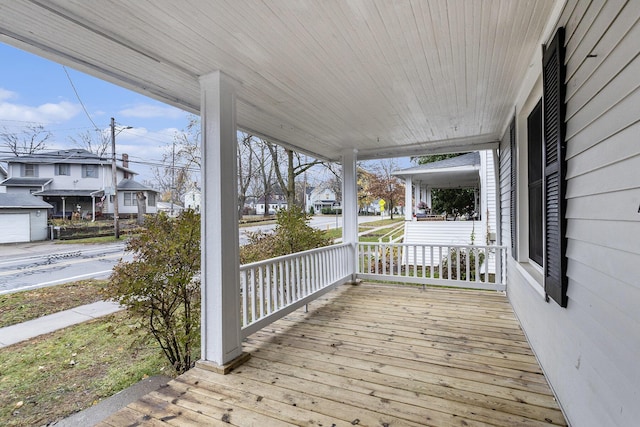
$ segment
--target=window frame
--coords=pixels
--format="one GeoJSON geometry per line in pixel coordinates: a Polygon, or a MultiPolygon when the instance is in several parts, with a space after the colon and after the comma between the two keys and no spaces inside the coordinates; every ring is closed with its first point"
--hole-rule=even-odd
{"type": "Polygon", "coordinates": [[[71,174],[71,169],[70,164],[66,163],[57,163],[55,164],[54,165],[54,175],[57,176],[70,176],[71,174]],[[61,173],[61,167],[65,167],[65,169],[66,173],[61,173]]]}
{"type": "Polygon", "coordinates": [[[29,163],[23,163],[21,169],[21,177],[38,177],[39,175],[39,169],[37,164],[29,163]],[[28,168],[31,172],[32,173],[27,173],[28,168]]]}
{"type": "Polygon", "coordinates": [[[82,166],[82,178],[91,178],[95,179],[99,178],[99,169],[98,165],[89,164],[85,164],[83,165],[82,166]],[[90,176],[89,172],[90,170],[95,171],[95,175],[91,174],[90,176]]]}
{"type": "Polygon", "coordinates": [[[123,205],[126,206],[137,206],[137,202],[136,193],[137,192],[125,191],[123,193],[123,205]]]}

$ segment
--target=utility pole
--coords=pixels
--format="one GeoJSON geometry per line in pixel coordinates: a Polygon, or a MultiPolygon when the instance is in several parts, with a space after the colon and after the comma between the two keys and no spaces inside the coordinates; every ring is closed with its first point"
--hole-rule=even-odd
{"type": "MultiPolygon", "coordinates": [[[[114,230],[114,235],[116,240],[120,238],[119,225],[118,199],[117,186],[117,174],[116,153],[115,136],[116,138],[115,125],[115,120],[112,116],[111,120],[111,124],[112,160],[112,177],[113,199],[114,230]]],[[[128,127],[121,128],[120,131],[127,129],[131,129],[131,126],[126,126],[128,127]]]]}
{"type": "Polygon", "coordinates": [[[171,200],[170,211],[170,216],[173,217],[174,215],[174,202],[175,180],[175,141],[173,141],[172,148],[172,155],[171,178],[171,185],[170,196],[171,200]]]}
{"type": "Polygon", "coordinates": [[[117,178],[116,152],[115,139],[115,120],[112,116],[111,121],[111,131],[112,153],[112,181],[113,207],[114,229],[114,235],[116,240],[118,240],[120,236],[119,230],[118,215],[119,215],[118,208],[117,178]]]}

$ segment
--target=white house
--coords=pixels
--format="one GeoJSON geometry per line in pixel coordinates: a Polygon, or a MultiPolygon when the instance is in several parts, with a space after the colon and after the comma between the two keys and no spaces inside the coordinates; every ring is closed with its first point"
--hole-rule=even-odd
{"type": "MultiPolygon", "coordinates": [[[[94,218],[113,214],[113,186],[111,161],[83,149],[70,149],[40,152],[29,155],[2,158],[7,163],[8,176],[0,185],[5,187],[7,193],[22,194],[31,194],[38,196],[51,205],[50,215],[54,217],[68,217],[76,211],[84,218],[94,218]]],[[[119,215],[125,216],[137,213],[136,193],[141,191],[146,199],[147,213],[156,213],[156,191],[132,180],[136,173],[124,165],[117,165],[118,198],[119,215]]]]}
{"type": "Polygon", "coordinates": [[[201,204],[201,188],[196,185],[192,185],[190,189],[185,192],[183,200],[185,209],[191,209],[197,212],[200,212],[201,204]]]}
{"type": "MultiPolygon", "coordinates": [[[[152,7],[134,2],[19,2],[3,2],[0,8],[1,40],[197,114],[202,118],[203,161],[202,166],[202,367],[222,370],[245,359],[242,340],[284,313],[307,303],[327,289],[370,274],[361,270],[357,261],[363,247],[357,240],[356,161],[369,159],[492,149],[496,166],[497,244],[491,248],[506,262],[506,295],[568,421],[574,426],[631,426],[640,420],[640,279],[640,42],[640,2],[619,0],[458,1],[192,2],[187,8],[169,0],[156,0],[152,7]],[[325,261],[310,264],[326,266],[327,278],[310,293],[249,325],[244,322],[242,282],[253,276],[239,266],[237,242],[237,194],[236,129],[240,127],[321,159],[343,163],[343,244],[297,257],[299,267],[321,252],[325,261]],[[233,25],[240,15],[244,25],[233,25]]],[[[464,393],[445,381],[438,390],[464,393]]],[[[295,384],[306,382],[304,364],[295,384]]],[[[381,398],[362,392],[361,399],[376,399],[379,408],[381,398]]],[[[423,280],[395,275],[395,281],[423,280]]],[[[153,408],[138,417],[154,417],[153,408]]],[[[500,315],[487,312],[487,323],[500,315]]],[[[371,371],[386,366],[372,363],[371,371]]]]}
{"type": "Polygon", "coordinates": [[[316,186],[318,187],[310,188],[306,196],[307,198],[306,205],[308,211],[312,206],[315,213],[318,214],[322,212],[322,209],[327,208],[331,209],[338,203],[335,191],[325,186],[316,186]]]}

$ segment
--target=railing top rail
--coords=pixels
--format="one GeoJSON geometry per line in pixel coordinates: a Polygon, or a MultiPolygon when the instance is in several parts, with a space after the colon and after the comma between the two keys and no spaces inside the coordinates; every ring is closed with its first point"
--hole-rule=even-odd
{"type": "Polygon", "coordinates": [[[501,245],[492,245],[462,244],[453,244],[431,243],[395,243],[373,242],[358,242],[359,246],[386,246],[409,247],[438,247],[461,248],[470,248],[468,247],[495,249],[507,249],[507,246],[501,245]]]}
{"type": "Polygon", "coordinates": [[[319,253],[332,250],[340,249],[344,247],[348,247],[351,245],[347,243],[343,243],[341,244],[336,244],[319,248],[312,249],[304,251],[277,257],[251,263],[240,265],[240,270],[249,269],[271,264],[275,262],[279,262],[297,258],[298,257],[315,253],[319,253]]]}

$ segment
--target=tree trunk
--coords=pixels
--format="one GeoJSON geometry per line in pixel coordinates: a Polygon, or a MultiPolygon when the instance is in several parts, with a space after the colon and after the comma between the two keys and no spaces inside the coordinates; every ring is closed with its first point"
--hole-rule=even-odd
{"type": "Polygon", "coordinates": [[[143,225],[144,221],[144,217],[146,213],[146,198],[143,191],[139,191],[136,193],[137,205],[137,211],[138,209],[137,218],[137,224],[139,225],[143,225]]]}

